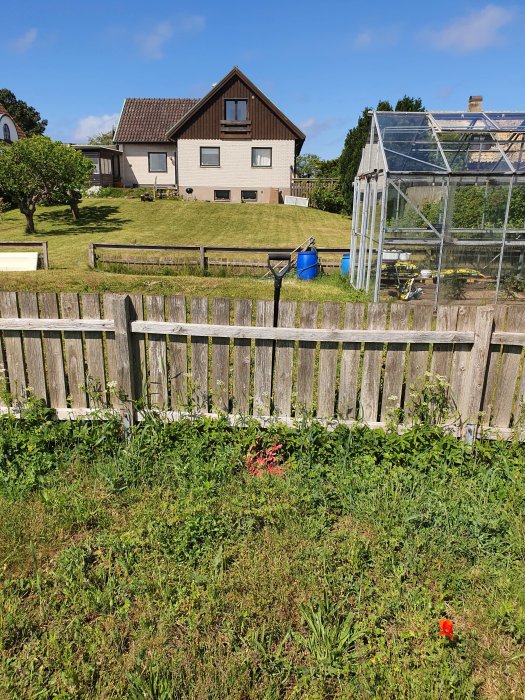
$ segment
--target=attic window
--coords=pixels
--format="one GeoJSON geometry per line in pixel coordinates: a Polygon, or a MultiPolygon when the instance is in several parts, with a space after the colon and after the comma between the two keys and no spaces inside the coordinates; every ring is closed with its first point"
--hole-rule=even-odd
{"type": "Polygon", "coordinates": [[[230,121],[243,121],[247,120],[247,99],[225,99],[225,120],[230,121]]]}
{"type": "Polygon", "coordinates": [[[4,124],[3,127],[3,140],[7,142],[11,142],[11,135],[10,130],[8,124],[4,124]]]}

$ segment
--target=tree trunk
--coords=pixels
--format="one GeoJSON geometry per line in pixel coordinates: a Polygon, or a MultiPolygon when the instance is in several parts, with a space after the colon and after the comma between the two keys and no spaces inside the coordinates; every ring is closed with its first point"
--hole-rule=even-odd
{"type": "Polygon", "coordinates": [[[22,212],[26,219],[26,224],[25,233],[32,234],[36,233],[34,221],[34,217],[35,207],[20,207],[21,214],[22,212]]]}
{"type": "Polygon", "coordinates": [[[80,217],[80,214],[78,205],[78,201],[75,197],[70,200],[70,207],[73,218],[76,222],[80,217]]]}

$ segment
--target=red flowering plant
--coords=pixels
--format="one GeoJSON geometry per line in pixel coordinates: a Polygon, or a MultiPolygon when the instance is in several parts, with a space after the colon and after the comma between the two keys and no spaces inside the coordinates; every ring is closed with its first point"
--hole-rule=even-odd
{"type": "Polygon", "coordinates": [[[446,619],[440,619],[439,624],[439,631],[438,635],[446,637],[451,641],[453,641],[453,633],[454,623],[452,620],[444,618],[446,619]]]}
{"type": "Polygon", "coordinates": [[[282,453],[280,452],[284,446],[276,440],[268,446],[265,445],[261,436],[258,434],[249,449],[246,457],[245,466],[249,473],[253,476],[260,478],[267,474],[277,476],[283,476],[284,472],[282,462],[282,453]]]}

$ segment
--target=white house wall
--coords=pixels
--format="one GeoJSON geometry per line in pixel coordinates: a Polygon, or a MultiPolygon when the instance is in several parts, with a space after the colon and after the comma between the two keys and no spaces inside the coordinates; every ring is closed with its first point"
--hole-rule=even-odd
{"type": "Polygon", "coordinates": [[[205,141],[180,139],[178,145],[179,190],[182,196],[202,200],[214,200],[214,190],[231,190],[231,201],[241,201],[241,190],[256,190],[258,202],[278,201],[278,190],[282,196],[289,193],[291,168],[294,164],[295,146],[294,141],[273,140],[250,140],[244,141],[210,140],[205,141]],[[200,147],[220,147],[220,167],[201,167],[200,162],[200,147]],[[268,167],[252,167],[252,148],[272,148],[272,165],[268,167]],[[193,189],[191,193],[185,192],[189,188],[193,189]]]}
{"type": "Polygon", "coordinates": [[[123,184],[128,187],[134,186],[152,186],[156,183],[158,185],[169,185],[174,186],[176,181],[175,170],[175,152],[176,144],[172,142],[167,143],[135,144],[122,144],[121,149],[123,153],[122,164],[122,176],[123,184]],[[163,173],[151,173],[148,169],[148,152],[167,152],[167,172],[163,173]]]}
{"type": "Polygon", "coordinates": [[[3,140],[3,128],[5,123],[9,126],[11,140],[12,142],[18,140],[18,134],[15,125],[13,121],[9,116],[4,114],[0,114],[0,140],[3,140]]]}

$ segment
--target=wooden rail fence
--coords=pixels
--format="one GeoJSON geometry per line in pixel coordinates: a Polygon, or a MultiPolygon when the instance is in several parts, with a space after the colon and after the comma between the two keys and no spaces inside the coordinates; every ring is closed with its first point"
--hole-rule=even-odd
{"type": "MultiPolygon", "coordinates": [[[[349,303],[281,302],[278,328],[272,328],[273,302],[260,301],[152,296],[2,292],[0,296],[0,359],[7,387],[15,404],[29,391],[55,409],[59,418],[84,416],[108,406],[127,413],[132,420],[139,417],[133,402],[140,397],[145,405],[175,418],[185,411],[207,414],[224,413],[265,419],[273,415],[288,422],[306,412],[322,420],[363,421],[373,426],[385,425],[394,409],[402,409],[409,424],[413,398],[409,388],[428,373],[446,378],[462,419],[472,429],[482,411],[481,425],[507,437],[520,422],[525,386],[522,351],[525,344],[525,306],[441,306],[434,318],[432,308],[424,306],[349,303]],[[276,348],[272,383],[272,345],[276,348]]],[[[3,411],[12,410],[3,391],[3,411]]]]}
{"type": "MultiPolygon", "coordinates": [[[[88,251],[88,265],[95,270],[100,263],[146,267],[151,266],[165,266],[194,267],[203,272],[212,268],[240,268],[258,273],[267,269],[267,253],[272,252],[292,253],[292,248],[198,246],[184,245],[139,245],[100,243],[90,243],[88,251]]],[[[348,253],[348,248],[335,248],[317,247],[322,267],[328,269],[339,269],[341,260],[340,256],[344,253],[348,253]]]]}
{"type": "Polygon", "coordinates": [[[40,264],[43,269],[49,269],[48,248],[48,241],[17,241],[13,242],[7,241],[0,241],[0,249],[19,248],[37,248],[39,251],[39,258],[40,264]]]}
{"type": "Polygon", "coordinates": [[[336,189],[340,182],[339,178],[292,178],[291,183],[291,190],[290,194],[293,196],[310,197],[315,190],[319,188],[326,189],[336,189]]]}

